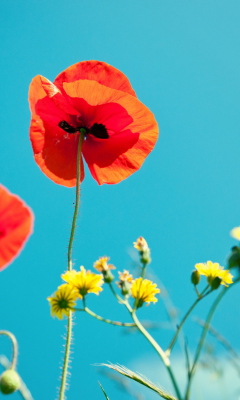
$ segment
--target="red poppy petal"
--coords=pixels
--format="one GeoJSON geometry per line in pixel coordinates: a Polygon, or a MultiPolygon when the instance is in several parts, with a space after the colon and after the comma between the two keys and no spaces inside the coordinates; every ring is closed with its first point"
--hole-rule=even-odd
{"type": "Polygon", "coordinates": [[[99,184],[106,183],[112,184],[117,183],[126,178],[140,168],[145,159],[155,145],[158,135],[158,125],[151,111],[136,98],[126,93],[120,91],[105,87],[94,81],[81,80],[75,82],[63,84],[64,89],[69,96],[73,98],[83,98],[89,105],[96,106],[111,103],[116,103],[120,105],[133,120],[122,132],[118,132],[110,138],[106,139],[98,139],[89,135],[83,146],[83,153],[92,174],[99,184]],[[116,147],[111,144],[112,137],[115,142],[116,147]]]}
{"type": "Polygon", "coordinates": [[[7,189],[0,185],[0,270],[2,270],[8,266],[23,248],[27,240],[33,229],[33,214],[30,208],[17,196],[10,193],[7,189]]]}
{"type": "MultiPolygon", "coordinates": [[[[30,136],[33,148],[35,161],[43,172],[52,180],[56,183],[69,187],[72,187],[76,185],[76,174],[77,154],[78,140],[79,136],[66,134],[59,136],[59,131],[63,130],[57,126],[56,126],[43,122],[39,116],[34,116],[31,121],[30,136]]],[[[81,182],[84,178],[84,169],[83,162],[81,159],[81,182]]]]}
{"type": "Polygon", "coordinates": [[[55,85],[61,89],[64,82],[73,82],[80,79],[85,80],[92,80],[97,82],[105,86],[125,92],[133,96],[137,96],[136,95],[128,79],[122,72],[108,64],[104,62],[96,61],[93,60],[89,61],[85,61],[77,63],[71,66],[58,75],[54,82],[55,85]]]}
{"type": "Polygon", "coordinates": [[[32,81],[30,85],[29,92],[29,98],[30,108],[33,114],[38,114],[44,111],[47,114],[53,114],[53,109],[55,114],[56,114],[62,111],[65,114],[78,115],[79,113],[73,106],[70,99],[66,95],[61,93],[60,91],[52,82],[40,75],[37,75],[32,81]],[[39,100],[41,100],[44,99],[48,101],[48,105],[44,107],[44,102],[40,102],[41,106],[41,110],[39,112],[39,100]]]}

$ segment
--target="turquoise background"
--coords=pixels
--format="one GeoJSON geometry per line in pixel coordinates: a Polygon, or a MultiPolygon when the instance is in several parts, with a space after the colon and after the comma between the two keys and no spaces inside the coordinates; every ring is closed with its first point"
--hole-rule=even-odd
{"type": "MultiPolygon", "coordinates": [[[[240,224],[239,150],[240,146],[239,80],[240,60],[239,52],[240,16],[240,2],[235,0],[203,0],[199,1],[153,0],[87,1],[83,0],[33,1],[1,0],[0,11],[1,58],[0,63],[1,89],[1,139],[0,182],[12,192],[22,197],[33,209],[35,216],[34,234],[18,259],[0,275],[1,329],[11,330],[18,338],[20,350],[18,370],[32,392],[35,400],[57,398],[66,322],[50,318],[47,298],[61,282],[60,275],[67,267],[67,247],[73,210],[74,190],[56,185],[43,174],[34,162],[28,134],[30,117],[27,95],[29,83],[35,75],[40,74],[52,80],[64,69],[76,62],[92,59],[104,61],[119,69],[127,75],[140,100],[153,111],[161,129],[161,135],[155,148],[139,171],[118,185],[99,187],[88,172],[82,185],[81,206],[74,252],[75,267],[84,265],[88,270],[99,256],[108,255],[119,270],[128,269],[133,270],[137,254],[131,245],[141,234],[146,238],[152,251],[151,278],[156,281],[161,280],[166,287],[181,316],[195,299],[193,288],[188,280],[195,263],[210,260],[225,265],[227,255],[235,242],[229,235],[230,229],[240,224]]],[[[162,381],[160,365],[150,346],[140,334],[125,334],[123,329],[103,324],[79,313],[75,319],[71,385],[67,399],[104,399],[96,381],[101,381],[111,400],[123,400],[131,397],[121,391],[92,364],[110,361],[132,367],[150,377],[155,372],[154,379],[165,387],[170,388],[169,380],[162,381]]],[[[213,324],[238,350],[239,346],[239,289],[236,285],[227,295],[216,314],[213,324]]],[[[100,296],[89,295],[89,307],[105,317],[129,321],[128,315],[115,301],[106,287],[100,296]]],[[[157,304],[139,309],[139,318],[163,322],[167,321],[166,312],[161,299],[157,304]]],[[[200,332],[199,326],[192,320],[186,325],[185,334],[190,349],[194,352],[200,332]]],[[[165,348],[172,337],[169,329],[156,329],[151,332],[165,348]]],[[[235,390],[226,396],[219,386],[215,395],[220,399],[236,398],[240,385],[232,379],[228,390],[235,390]]],[[[204,300],[193,314],[204,319],[215,294],[204,300]]],[[[10,345],[7,338],[1,338],[0,351],[10,357],[10,345]]],[[[208,338],[222,356],[227,357],[215,340],[208,338]]],[[[213,396],[205,394],[204,400],[212,400],[213,396]]],[[[14,393],[11,398],[15,400],[20,396],[14,393]]]]}

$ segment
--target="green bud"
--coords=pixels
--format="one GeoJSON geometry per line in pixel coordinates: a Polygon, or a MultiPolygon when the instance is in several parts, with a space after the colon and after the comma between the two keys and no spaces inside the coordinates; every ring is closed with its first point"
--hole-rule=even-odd
{"type": "Polygon", "coordinates": [[[232,250],[231,254],[229,256],[227,261],[228,265],[229,270],[230,269],[234,267],[240,267],[240,248],[237,246],[233,246],[231,250],[232,250]]]}
{"type": "Polygon", "coordinates": [[[214,290],[218,289],[220,285],[222,280],[220,279],[222,278],[216,277],[215,277],[210,284],[212,289],[213,290],[214,290]]]}
{"type": "Polygon", "coordinates": [[[142,264],[149,264],[151,263],[150,250],[148,249],[149,250],[141,251],[140,252],[140,260],[142,264]]]}
{"type": "Polygon", "coordinates": [[[197,285],[199,284],[200,280],[200,275],[198,271],[196,270],[194,270],[191,275],[191,280],[192,284],[196,286],[197,285]]]}
{"type": "Polygon", "coordinates": [[[126,281],[122,281],[120,285],[121,285],[121,291],[123,296],[129,296],[131,292],[131,288],[132,284],[130,282],[126,281]]]}
{"type": "Polygon", "coordinates": [[[20,383],[20,378],[18,374],[15,370],[11,369],[4,371],[0,377],[0,391],[4,394],[10,394],[14,392],[19,389],[21,382],[20,383]]]}
{"type": "Polygon", "coordinates": [[[102,271],[105,284],[106,283],[111,283],[113,281],[114,277],[110,270],[106,270],[108,271],[102,271]]]}

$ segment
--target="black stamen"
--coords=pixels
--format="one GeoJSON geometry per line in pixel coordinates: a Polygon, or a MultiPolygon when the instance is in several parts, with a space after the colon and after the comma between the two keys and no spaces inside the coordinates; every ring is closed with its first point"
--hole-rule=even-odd
{"type": "Polygon", "coordinates": [[[89,130],[89,133],[98,138],[103,139],[107,139],[109,136],[106,127],[102,124],[95,123],[89,130]]]}
{"type": "Polygon", "coordinates": [[[75,128],[70,125],[65,121],[64,120],[62,121],[58,124],[60,128],[61,128],[65,131],[69,133],[74,133],[78,131],[80,129],[76,128],[75,128]]]}

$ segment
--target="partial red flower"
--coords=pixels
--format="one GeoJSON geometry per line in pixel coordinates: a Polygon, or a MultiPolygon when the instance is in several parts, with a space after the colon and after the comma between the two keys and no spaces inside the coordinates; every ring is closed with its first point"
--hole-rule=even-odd
{"type": "MultiPolygon", "coordinates": [[[[115,68],[103,62],[95,61],[84,61],[71,66],[57,76],[53,83],[39,75],[34,78],[30,86],[29,98],[32,115],[30,134],[35,160],[43,172],[56,183],[66,186],[71,187],[76,185],[76,173],[77,147],[80,133],[80,129],[85,132],[82,153],[93,177],[100,184],[115,184],[126,178],[141,167],[145,159],[155,145],[158,135],[158,126],[151,111],[138,100],[126,76],[115,68]]],[[[81,181],[84,177],[83,162],[81,158],[82,172],[81,181]]]]}
{"type": "Polygon", "coordinates": [[[4,187],[0,184],[0,271],[7,267],[9,265],[22,249],[29,236],[32,232],[33,224],[33,214],[29,207],[17,196],[12,194],[4,187]]]}

